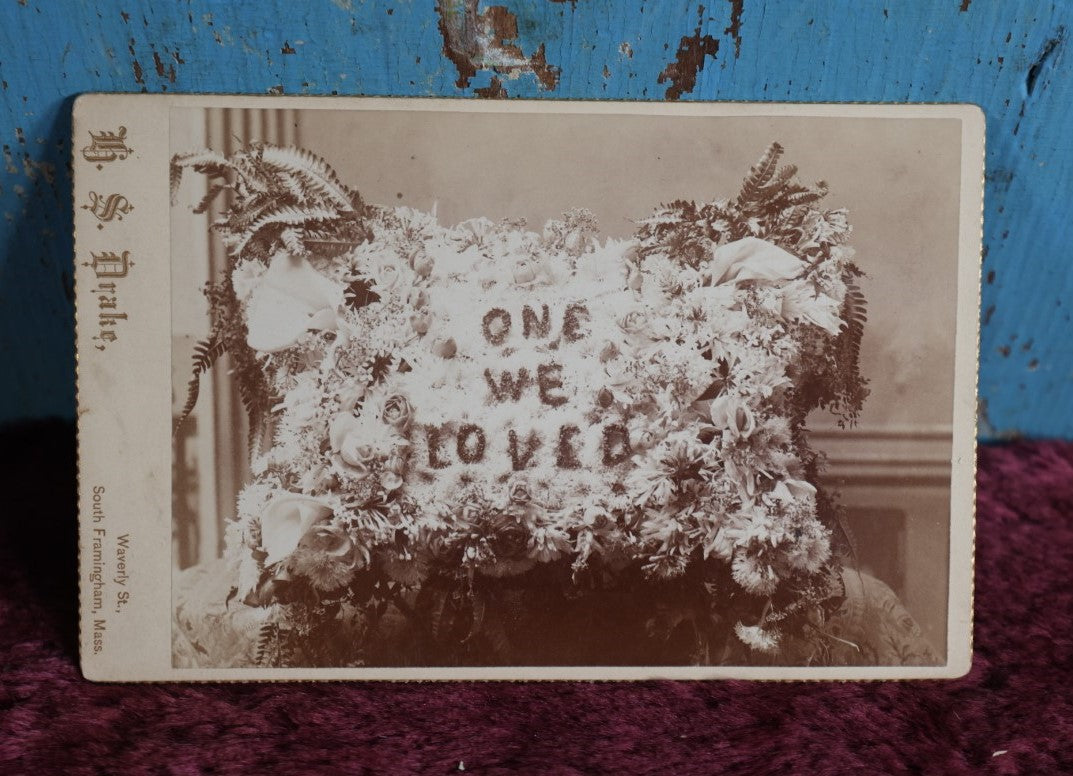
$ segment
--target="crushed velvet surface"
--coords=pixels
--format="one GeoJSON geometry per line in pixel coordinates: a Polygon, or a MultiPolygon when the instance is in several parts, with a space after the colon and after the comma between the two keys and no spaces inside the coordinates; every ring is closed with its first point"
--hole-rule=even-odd
{"type": "Polygon", "coordinates": [[[1073,444],[1036,442],[981,447],[978,497],[974,668],[964,679],[943,682],[814,684],[693,683],[118,685],[91,684],[82,679],[77,666],[74,432],[66,422],[9,427],[0,437],[8,461],[0,470],[0,774],[125,774],[604,773],[804,773],[1041,774],[1073,772],[1073,444]]]}

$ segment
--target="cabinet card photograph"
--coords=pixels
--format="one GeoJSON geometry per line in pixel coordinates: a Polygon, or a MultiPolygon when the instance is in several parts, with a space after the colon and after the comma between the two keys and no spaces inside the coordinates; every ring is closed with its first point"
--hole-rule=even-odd
{"type": "Polygon", "coordinates": [[[560,102],[86,95],[75,104],[75,201],[79,368],[82,669],[90,679],[116,681],[335,679],[913,679],[963,676],[971,662],[976,379],[984,124],[974,106],[560,102]]]}

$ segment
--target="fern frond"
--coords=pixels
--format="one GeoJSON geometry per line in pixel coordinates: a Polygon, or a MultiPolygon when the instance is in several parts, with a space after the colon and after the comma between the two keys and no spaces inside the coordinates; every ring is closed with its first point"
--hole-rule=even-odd
{"type": "Polygon", "coordinates": [[[293,174],[283,173],[278,176],[282,187],[296,202],[304,202],[308,197],[306,190],[302,185],[298,176],[293,174]]]}
{"type": "Polygon", "coordinates": [[[262,215],[248,227],[243,235],[237,242],[233,252],[237,255],[241,253],[250,240],[262,229],[270,225],[277,224],[291,226],[302,226],[314,222],[329,222],[339,217],[337,212],[323,208],[304,208],[292,206],[285,206],[275,210],[271,211],[262,215]]]}
{"type": "Polygon", "coordinates": [[[169,166],[169,196],[171,205],[174,206],[177,204],[177,196],[181,183],[184,167],[177,165],[173,161],[169,166]]]}
{"type": "Polygon", "coordinates": [[[178,153],[172,156],[169,167],[169,179],[171,202],[175,205],[178,189],[182,181],[183,170],[190,166],[198,171],[217,176],[224,175],[231,166],[230,162],[222,155],[209,149],[202,149],[196,151],[184,153],[178,153]]]}
{"type": "Polygon", "coordinates": [[[846,283],[846,295],[843,305],[843,314],[844,318],[847,322],[851,322],[863,328],[864,325],[867,321],[867,302],[863,292],[857,283],[853,282],[846,283]]]}
{"type": "Polygon", "coordinates": [[[295,175],[342,212],[355,210],[352,200],[353,194],[338,178],[333,169],[321,158],[303,149],[291,147],[264,146],[260,150],[260,158],[266,165],[295,175]]]}
{"type": "Polygon", "coordinates": [[[192,213],[201,214],[206,212],[216,198],[224,191],[233,188],[228,184],[215,184],[210,187],[208,192],[194,208],[192,213]]]}
{"type": "Polygon", "coordinates": [[[214,338],[198,342],[195,346],[192,364],[192,374],[188,384],[186,401],[180,415],[173,423],[173,434],[176,433],[192,412],[199,396],[201,375],[211,369],[213,365],[227,350],[226,343],[221,339],[214,338]]]}
{"type": "Polygon", "coordinates": [[[811,189],[803,188],[802,190],[789,193],[782,195],[778,202],[782,209],[804,205],[813,203],[822,199],[827,196],[828,192],[827,188],[818,184],[815,189],[811,189]]]}
{"type": "Polygon", "coordinates": [[[859,375],[860,350],[867,317],[867,303],[862,289],[853,281],[846,284],[847,289],[842,309],[842,317],[846,326],[840,334],[841,344],[840,353],[843,369],[847,374],[859,375]]]}
{"type": "Polygon", "coordinates": [[[796,165],[792,164],[787,164],[780,168],[774,176],[770,186],[780,188],[788,183],[796,176],[798,169],[796,165]]]}
{"type": "Polygon", "coordinates": [[[284,246],[291,255],[298,256],[305,256],[308,252],[298,231],[292,228],[287,228],[282,231],[280,238],[284,246]]]}
{"type": "Polygon", "coordinates": [[[255,656],[256,665],[262,667],[271,667],[280,665],[283,651],[281,641],[281,630],[278,624],[273,622],[263,623],[259,630],[255,656]]]}
{"type": "Polygon", "coordinates": [[[260,427],[263,421],[268,414],[271,401],[267,397],[268,392],[263,379],[263,375],[255,365],[247,365],[245,369],[240,366],[236,371],[236,383],[240,399],[247,414],[251,431],[260,427]]]}
{"type": "Polygon", "coordinates": [[[763,188],[771,182],[776,172],[778,162],[783,152],[783,147],[777,142],[773,142],[768,148],[758,162],[751,168],[744,181],[738,200],[739,204],[757,201],[761,196],[763,188]]]}

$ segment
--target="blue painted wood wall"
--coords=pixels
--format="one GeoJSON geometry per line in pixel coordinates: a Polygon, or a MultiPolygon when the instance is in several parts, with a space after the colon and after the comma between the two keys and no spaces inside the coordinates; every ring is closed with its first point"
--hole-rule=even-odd
{"type": "Polygon", "coordinates": [[[481,97],[840,101],[949,101],[978,103],[987,111],[988,137],[980,390],[983,438],[1017,435],[1073,438],[1073,348],[1069,332],[1073,306],[1073,125],[1072,3],[1017,0],[752,0],[431,0],[123,0],[4,0],[0,13],[0,142],[3,146],[0,198],[0,420],[74,415],[69,111],[73,95],[87,91],[448,96],[481,97]],[[486,63],[495,55],[512,57],[517,63],[496,73],[486,63]],[[472,34],[476,24],[496,32],[485,45],[472,34]]]}

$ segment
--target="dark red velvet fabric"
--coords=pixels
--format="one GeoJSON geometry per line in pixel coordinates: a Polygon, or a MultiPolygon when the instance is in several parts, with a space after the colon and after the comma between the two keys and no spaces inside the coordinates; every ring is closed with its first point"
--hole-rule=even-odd
{"type": "Polygon", "coordinates": [[[8,429],[1,438],[7,459],[0,472],[0,774],[251,774],[477,773],[832,774],[855,773],[1014,774],[1073,773],[1073,444],[1028,443],[981,447],[978,500],[974,669],[965,679],[944,682],[815,684],[699,683],[99,685],[82,680],[77,663],[73,430],[64,422],[8,429]]]}

